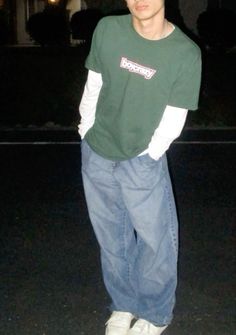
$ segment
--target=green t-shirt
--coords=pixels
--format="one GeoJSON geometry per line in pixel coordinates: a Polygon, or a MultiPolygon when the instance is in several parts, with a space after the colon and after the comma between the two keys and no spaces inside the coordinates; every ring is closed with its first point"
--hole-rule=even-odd
{"type": "Polygon", "coordinates": [[[199,49],[177,26],[168,37],[156,41],[144,39],[133,28],[131,15],[105,17],[100,21],[95,31],[89,56],[86,61],[86,68],[102,74],[103,85],[101,89],[97,104],[95,121],[93,127],[89,129],[85,137],[92,149],[105,158],[118,161],[132,158],[136,156],[147,148],[153,134],[159,124],[166,106],[168,105],[193,110],[197,109],[201,72],[201,54],[199,49]]]}

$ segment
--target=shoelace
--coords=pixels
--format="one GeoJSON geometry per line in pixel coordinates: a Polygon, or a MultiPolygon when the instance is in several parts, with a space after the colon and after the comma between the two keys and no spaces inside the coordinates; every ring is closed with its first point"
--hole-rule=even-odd
{"type": "Polygon", "coordinates": [[[135,327],[135,331],[137,331],[141,333],[145,331],[147,331],[151,330],[151,323],[150,325],[147,321],[140,319],[135,323],[134,329],[135,327]]]}
{"type": "Polygon", "coordinates": [[[110,318],[106,323],[106,325],[118,327],[120,328],[127,327],[127,324],[130,322],[131,318],[130,316],[130,319],[127,315],[127,318],[125,317],[123,313],[122,314],[116,313],[116,314],[111,316],[110,318]]]}
{"type": "Polygon", "coordinates": [[[155,326],[143,319],[139,319],[135,324],[133,328],[135,331],[136,332],[142,334],[142,333],[146,333],[150,335],[154,335],[158,333],[161,334],[162,332],[166,327],[164,326],[159,328],[159,333],[155,326]]]}

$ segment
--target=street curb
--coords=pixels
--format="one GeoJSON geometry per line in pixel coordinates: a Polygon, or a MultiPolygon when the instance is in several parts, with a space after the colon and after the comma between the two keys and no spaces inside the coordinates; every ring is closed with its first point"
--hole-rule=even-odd
{"type": "MultiPolygon", "coordinates": [[[[62,128],[40,128],[12,129],[0,129],[0,144],[45,144],[75,144],[80,143],[80,137],[77,128],[73,127],[64,127],[62,128]]],[[[203,128],[199,129],[193,128],[185,128],[180,137],[175,140],[175,143],[236,143],[236,127],[232,127],[228,128],[208,128],[210,129],[203,128]]]]}

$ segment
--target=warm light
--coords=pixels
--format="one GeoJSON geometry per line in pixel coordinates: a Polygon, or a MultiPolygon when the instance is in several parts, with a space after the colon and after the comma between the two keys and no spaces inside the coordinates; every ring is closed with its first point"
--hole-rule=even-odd
{"type": "Polygon", "coordinates": [[[58,3],[60,1],[58,0],[48,0],[49,3],[54,4],[58,3]]]}

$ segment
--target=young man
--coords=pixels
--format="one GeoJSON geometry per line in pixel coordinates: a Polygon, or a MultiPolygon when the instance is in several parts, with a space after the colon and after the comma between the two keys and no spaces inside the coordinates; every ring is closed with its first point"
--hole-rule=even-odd
{"type": "Polygon", "coordinates": [[[86,61],[86,66],[89,70],[84,92],[80,106],[81,120],[79,130],[82,140],[82,173],[87,204],[91,221],[101,249],[101,259],[104,282],[112,301],[111,309],[112,313],[106,325],[106,335],[160,335],[171,322],[174,305],[177,279],[178,225],[175,206],[165,153],[173,140],[179,136],[185,122],[187,111],[197,109],[201,70],[201,55],[198,47],[176,27],[165,19],[164,0],[126,0],[131,15],[108,17],[100,21],[95,31],[90,53],[86,61]]]}

